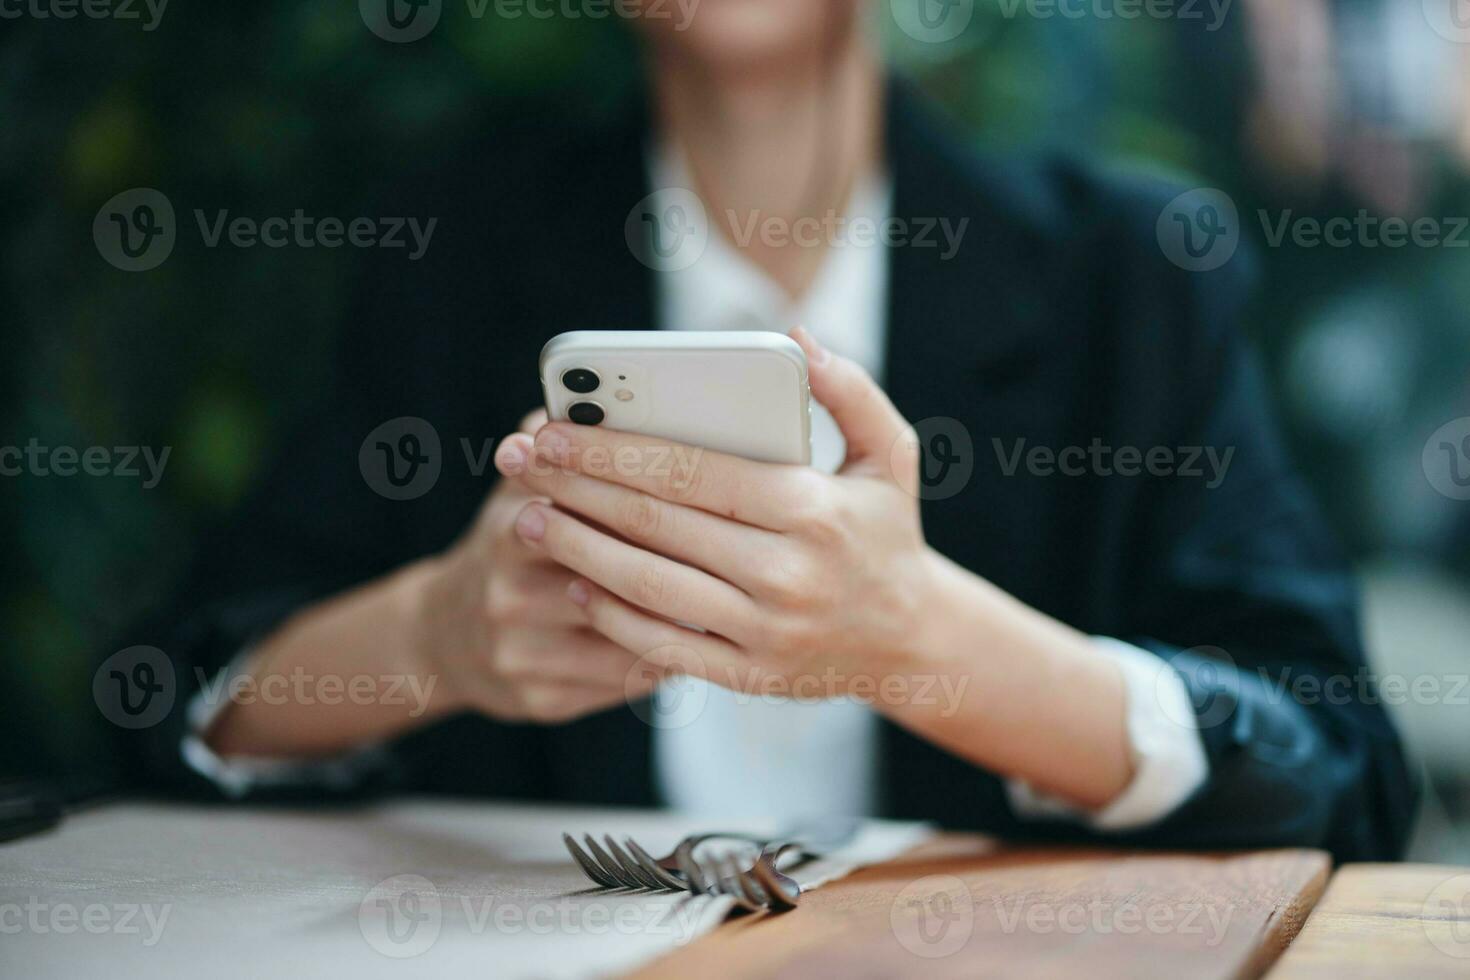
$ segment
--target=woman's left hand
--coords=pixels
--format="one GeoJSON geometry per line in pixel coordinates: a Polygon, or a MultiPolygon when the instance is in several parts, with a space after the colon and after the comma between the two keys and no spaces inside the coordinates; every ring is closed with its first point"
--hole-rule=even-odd
{"type": "Polygon", "coordinates": [[[807,351],[812,394],[831,412],[847,439],[848,457],[839,473],[827,476],[808,467],[761,463],[640,436],[569,424],[548,424],[533,439],[518,434],[497,456],[497,466],[555,504],[526,504],[516,524],[521,538],[582,577],[568,591],[596,630],[655,667],[689,673],[728,687],[768,684],[774,674],[796,696],[871,695],[872,684],[909,669],[921,651],[935,559],[922,534],[916,493],[920,451],[911,428],[868,375],[855,363],[825,352],[802,330],[792,333],[807,351]]]}

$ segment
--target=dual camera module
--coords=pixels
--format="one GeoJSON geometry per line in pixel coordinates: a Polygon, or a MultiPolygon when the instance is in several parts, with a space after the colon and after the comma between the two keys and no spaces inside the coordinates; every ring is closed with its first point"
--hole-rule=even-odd
{"type": "MultiPolygon", "coordinates": [[[[561,382],[565,388],[578,395],[589,395],[597,391],[601,384],[601,380],[595,371],[584,368],[574,368],[562,373],[561,382]]],[[[595,426],[601,424],[605,418],[605,411],[596,401],[576,401],[568,407],[567,416],[574,424],[595,426]]]]}

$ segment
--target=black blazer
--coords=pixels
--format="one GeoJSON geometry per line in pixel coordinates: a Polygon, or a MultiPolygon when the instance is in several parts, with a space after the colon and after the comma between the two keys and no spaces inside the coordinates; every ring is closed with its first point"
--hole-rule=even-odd
{"type": "MultiPolygon", "coordinates": [[[[888,95],[887,146],[899,218],[970,220],[957,256],[918,246],[892,250],[886,390],[910,421],[950,416],[974,434],[974,475],[962,494],[923,504],[924,527],[934,547],[1031,605],[1088,633],[1123,638],[1174,662],[1196,699],[1211,775],[1194,797],[1158,825],[1113,839],[1167,847],[1322,845],[1344,861],[1395,857],[1403,846],[1414,796],[1399,742],[1381,706],[1353,699],[1295,699],[1278,684],[1360,672],[1363,662],[1352,579],[1284,457],[1270,421],[1262,379],[1236,327],[1246,292],[1243,256],[1212,274],[1187,274],[1166,261],[1155,239],[1155,220],[1177,189],[1156,181],[1101,176],[1072,163],[984,160],[957,145],[914,95],[896,83],[888,95]],[[1227,479],[1213,490],[1201,478],[1007,475],[1002,460],[1020,438],[1030,447],[1234,447],[1227,479]],[[1200,646],[1223,649],[1235,665],[1218,668],[1200,646]]],[[[647,329],[655,324],[654,279],[624,243],[624,219],[648,190],[643,155],[648,128],[636,111],[607,125],[493,120],[459,152],[442,155],[420,179],[402,179],[383,213],[440,218],[430,249],[419,262],[381,248],[372,255],[342,343],[338,383],[237,519],[205,549],[179,606],[148,637],[175,658],[184,692],[299,605],[450,545],[493,485],[493,466],[475,476],[461,447],[505,434],[540,400],[536,355],[549,336],[570,329],[647,329]],[[411,414],[431,421],[443,440],[443,471],[433,491],[399,503],[373,493],[358,469],[358,446],[381,421],[411,414]]],[[[650,730],[625,707],[556,729],[460,717],[402,739],[358,793],[383,789],[651,806],[650,730]]],[[[998,778],[885,722],[882,733],[882,811],[1016,838],[1087,839],[1083,828],[1017,819],[998,778]]],[[[179,763],[184,696],[167,721],[144,733],[145,773],[152,786],[201,795],[216,792],[179,763]]]]}

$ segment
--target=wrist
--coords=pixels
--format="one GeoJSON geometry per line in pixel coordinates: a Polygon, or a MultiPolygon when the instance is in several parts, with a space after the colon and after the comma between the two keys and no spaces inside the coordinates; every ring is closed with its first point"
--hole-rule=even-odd
{"type": "Polygon", "coordinates": [[[423,685],[432,685],[427,716],[440,717],[462,710],[457,686],[445,674],[439,654],[439,636],[444,618],[438,598],[447,582],[447,557],[435,556],[411,564],[401,571],[395,583],[395,598],[401,610],[402,621],[408,625],[402,646],[405,673],[418,678],[423,685]]]}
{"type": "Polygon", "coordinates": [[[965,607],[956,598],[955,568],[947,559],[926,545],[913,564],[905,591],[915,597],[892,640],[884,651],[880,665],[884,674],[907,676],[934,671],[944,664],[953,648],[953,630],[965,607]]]}

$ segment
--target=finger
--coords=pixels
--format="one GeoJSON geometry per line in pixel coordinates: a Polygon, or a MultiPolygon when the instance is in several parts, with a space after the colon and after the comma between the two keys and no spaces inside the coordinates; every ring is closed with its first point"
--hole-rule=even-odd
{"type": "Polygon", "coordinates": [[[583,621],[575,609],[569,609],[565,597],[566,589],[576,575],[552,560],[548,556],[516,539],[505,544],[525,552],[529,560],[516,563],[511,573],[491,585],[489,601],[492,619],[499,623],[521,624],[537,627],[578,625],[583,621]]]}
{"type": "Polygon", "coordinates": [[[671,502],[637,490],[545,464],[539,465],[533,460],[524,470],[521,480],[532,493],[548,498],[560,507],[589,519],[624,540],[702,569],[751,592],[759,585],[759,577],[753,574],[781,541],[777,534],[671,502]]]}
{"type": "Polygon", "coordinates": [[[519,714],[532,722],[549,725],[564,724],[617,707],[650,694],[656,685],[640,682],[640,688],[627,690],[621,685],[615,688],[553,683],[528,685],[518,692],[519,714]]]}
{"type": "Polygon", "coordinates": [[[650,437],[587,426],[553,423],[536,433],[534,466],[542,458],[562,468],[643,492],[655,497],[762,528],[785,531],[791,525],[793,511],[811,492],[816,474],[806,467],[758,462],[650,437]]]}
{"type": "Polygon", "coordinates": [[[639,659],[635,655],[589,628],[581,610],[567,600],[567,590],[565,586],[557,595],[560,604],[575,614],[575,624],[559,629],[522,629],[511,632],[503,638],[497,656],[498,667],[505,676],[535,683],[565,683],[589,687],[621,689],[639,659]]]}
{"type": "Polygon", "coordinates": [[[614,594],[589,581],[577,580],[568,589],[568,598],[583,610],[591,627],[603,636],[637,655],[639,663],[662,671],[681,673],[729,686],[751,668],[749,660],[728,640],[663,620],[633,606],[614,594]]]}
{"type": "Polygon", "coordinates": [[[521,421],[518,427],[520,433],[532,436],[548,422],[547,411],[543,408],[537,408],[527,414],[521,421]]]}
{"type": "Polygon", "coordinates": [[[560,564],[601,585],[639,607],[680,622],[690,622],[737,640],[749,635],[758,613],[753,600],[739,589],[700,570],[641,549],[592,528],[575,517],[556,508],[533,502],[523,508],[515,526],[518,534],[533,547],[538,547],[560,564]]]}
{"type": "Polygon", "coordinates": [[[519,432],[506,437],[495,450],[494,461],[497,470],[502,476],[519,481],[524,474],[531,456],[533,445],[533,437],[523,432],[519,432]]]}
{"type": "Polygon", "coordinates": [[[884,392],[862,367],[852,360],[831,353],[824,348],[804,328],[798,327],[789,334],[807,353],[809,382],[813,397],[828,409],[842,432],[847,444],[847,458],[843,472],[856,470],[900,480],[895,471],[906,471],[906,466],[891,465],[893,453],[908,453],[910,441],[916,450],[911,427],[884,392]]]}
{"type": "Polygon", "coordinates": [[[531,445],[533,434],[547,423],[547,412],[543,409],[536,409],[524,416],[519,425],[518,432],[506,437],[495,450],[494,459],[497,471],[506,478],[519,483],[519,477],[531,445]]]}

